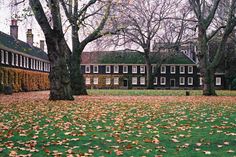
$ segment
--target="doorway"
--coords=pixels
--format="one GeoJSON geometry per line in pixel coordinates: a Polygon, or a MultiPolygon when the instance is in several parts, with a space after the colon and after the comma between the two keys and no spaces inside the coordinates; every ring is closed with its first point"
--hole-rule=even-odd
{"type": "Polygon", "coordinates": [[[128,88],[128,79],[124,79],[123,82],[123,86],[124,88],[128,88]]]}
{"type": "Polygon", "coordinates": [[[170,79],[170,87],[175,87],[175,81],[176,83],[175,79],[170,79]]]}

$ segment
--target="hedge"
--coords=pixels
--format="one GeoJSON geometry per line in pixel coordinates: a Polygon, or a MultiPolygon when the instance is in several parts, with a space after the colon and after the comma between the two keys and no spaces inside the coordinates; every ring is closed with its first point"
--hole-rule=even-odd
{"type": "Polygon", "coordinates": [[[32,71],[20,69],[4,67],[0,67],[0,83],[2,87],[7,86],[11,86],[13,90],[13,92],[28,91],[46,90],[49,89],[49,84],[48,73],[32,71]]]}

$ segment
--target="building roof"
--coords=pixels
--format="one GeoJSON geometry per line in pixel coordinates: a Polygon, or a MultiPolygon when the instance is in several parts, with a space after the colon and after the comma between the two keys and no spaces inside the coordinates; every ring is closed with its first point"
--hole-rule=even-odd
{"type": "Polygon", "coordinates": [[[0,48],[6,48],[23,53],[36,57],[41,59],[48,60],[48,57],[46,52],[45,52],[41,49],[34,46],[31,46],[27,43],[20,40],[16,39],[13,37],[0,31],[0,48]]]}
{"type": "MultiPolygon", "coordinates": [[[[136,52],[126,51],[94,51],[92,52],[83,52],[82,55],[82,64],[145,64],[145,61],[144,56],[136,52]]],[[[171,56],[165,60],[163,64],[195,64],[195,62],[193,61],[184,54],[181,52],[171,56]]],[[[154,64],[158,62],[158,57],[151,57],[151,61],[153,65],[154,64]]]]}

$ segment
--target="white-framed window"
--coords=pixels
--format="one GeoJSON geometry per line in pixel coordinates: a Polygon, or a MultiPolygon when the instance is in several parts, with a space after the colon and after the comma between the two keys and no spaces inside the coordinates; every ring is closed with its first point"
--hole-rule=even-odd
{"type": "Polygon", "coordinates": [[[165,74],[166,72],[166,66],[161,66],[161,74],[165,74]]]}
{"type": "Polygon", "coordinates": [[[154,85],[157,85],[158,83],[158,77],[155,77],[154,80],[154,85]]]}
{"type": "Polygon", "coordinates": [[[114,85],[119,85],[119,77],[114,77],[114,85]]]}
{"type": "Polygon", "coordinates": [[[85,68],[85,73],[90,73],[90,65],[86,65],[85,68]]]}
{"type": "Polygon", "coordinates": [[[93,79],[93,83],[94,85],[98,85],[98,78],[96,77],[94,78],[93,79]]]}
{"type": "Polygon", "coordinates": [[[111,73],[111,66],[106,65],[108,66],[104,67],[106,68],[106,73],[111,73]]]}
{"type": "Polygon", "coordinates": [[[114,71],[114,73],[119,73],[119,66],[118,65],[114,65],[113,69],[114,71]]]}
{"type": "Polygon", "coordinates": [[[14,53],[10,53],[12,54],[12,59],[11,57],[12,61],[11,59],[11,65],[15,66],[13,65],[15,65],[15,60],[14,53]]]}
{"type": "Polygon", "coordinates": [[[111,83],[111,78],[106,78],[106,85],[110,85],[111,83]]]}
{"type": "Polygon", "coordinates": [[[24,66],[26,69],[26,57],[23,57],[24,66]]]}
{"type": "Polygon", "coordinates": [[[145,77],[140,77],[140,85],[145,85],[145,77]]]}
{"type": "Polygon", "coordinates": [[[174,66],[170,66],[170,72],[171,74],[175,74],[176,70],[176,67],[174,66]]]}
{"type": "Polygon", "coordinates": [[[216,86],[220,86],[222,83],[221,77],[216,77],[216,86]]]}
{"type": "Polygon", "coordinates": [[[90,78],[86,77],[85,81],[86,85],[90,85],[90,78]]]}
{"type": "Polygon", "coordinates": [[[132,73],[137,73],[137,66],[132,66],[132,73]]]}
{"type": "Polygon", "coordinates": [[[193,78],[192,77],[188,77],[188,85],[193,85],[193,78]]]}
{"type": "Polygon", "coordinates": [[[128,73],[128,67],[129,66],[125,65],[123,67],[123,73],[128,73]]]}
{"type": "Polygon", "coordinates": [[[151,69],[152,73],[156,72],[155,71],[155,66],[153,65],[152,64],[151,69]]]}
{"type": "Polygon", "coordinates": [[[166,77],[161,77],[160,80],[160,85],[166,85],[166,77]]]}
{"type": "Polygon", "coordinates": [[[18,54],[16,54],[15,59],[15,65],[18,66],[18,54]]]}
{"type": "Polygon", "coordinates": [[[137,85],[137,77],[132,77],[132,85],[137,85]]]}
{"type": "Polygon", "coordinates": [[[6,56],[6,64],[9,64],[9,59],[8,52],[7,50],[5,54],[6,56]]]}
{"type": "Polygon", "coordinates": [[[98,65],[93,65],[93,73],[99,73],[98,65]]]}
{"type": "Polygon", "coordinates": [[[201,76],[199,79],[199,85],[202,86],[203,84],[203,78],[201,76]]]}
{"type": "Polygon", "coordinates": [[[4,58],[5,54],[4,56],[4,52],[5,51],[1,50],[1,63],[4,64],[5,59],[4,58]]]}
{"type": "Polygon", "coordinates": [[[179,68],[180,72],[180,74],[185,74],[185,67],[184,66],[180,66],[179,68]]]}
{"type": "Polygon", "coordinates": [[[33,59],[31,57],[30,62],[31,60],[31,66],[30,66],[32,70],[33,68],[33,59]]]}
{"type": "Polygon", "coordinates": [[[140,66],[140,73],[143,74],[145,73],[145,66],[140,66]]]}
{"type": "Polygon", "coordinates": [[[20,55],[20,67],[22,67],[22,55],[20,55]]]}
{"type": "Polygon", "coordinates": [[[29,58],[27,56],[26,61],[26,67],[29,68],[29,58]]]}
{"type": "Polygon", "coordinates": [[[179,80],[179,84],[181,85],[185,85],[185,77],[180,77],[179,80]]]}
{"type": "Polygon", "coordinates": [[[35,65],[36,63],[35,67],[36,65],[36,70],[38,70],[38,60],[35,60],[35,65]]]}
{"type": "Polygon", "coordinates": [[[188,66],[188,74],[193,74],[193,66],[188,66]]]}

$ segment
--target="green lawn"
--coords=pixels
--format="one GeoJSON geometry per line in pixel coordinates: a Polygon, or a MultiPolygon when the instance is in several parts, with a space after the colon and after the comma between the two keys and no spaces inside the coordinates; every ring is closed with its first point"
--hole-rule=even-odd
{"type": "MultiPolygon", "coordinates": [[[[227,102],[227,100],[220,102],[214,103],[203,102],[199,104],[194,102],[194,100],[187,103],[177,103],[173,102],[157,104],[133,103],[134,102],[121,103],[112,101],[112,96],[110,102],[94,101],[90,101],[88,97],[83,97],[84,101],[72,102],[44,102],[36,101],[32,102],[6,105],[0,105],[0,156],[19,155],[26,154],[36,156],[64,156],[68,155],[95,156],[115,156],[119,155],[128,156],[153,156],[157,155],[170,156],[212,156],[217,157],[236,156],[236,104],[227,102]]],[[[156,91],[149,91],[151,93],[156,91]]],[[[89,91],[90,93],[95,91],[89,91]]]]}
{"type": "MultiPolygon", "coordinates": [[[[129,96],[144,96],[142,95],[151,96],[183,96],[186,94],[186,90],[129,90],[111,89],[107,90],[97,89],[91,89],[93,90],[88,90],[89,95],[109,95],[118,96],[122,95],[129,96]]],[[[218,90],[216,91],[219,96],[236,96],[236,90],[232,91],[228,90],[218,90]]],[[[202,90],[189,90],[191,95],[195,96],[199,96],[202,95],[202,90]]]]}

